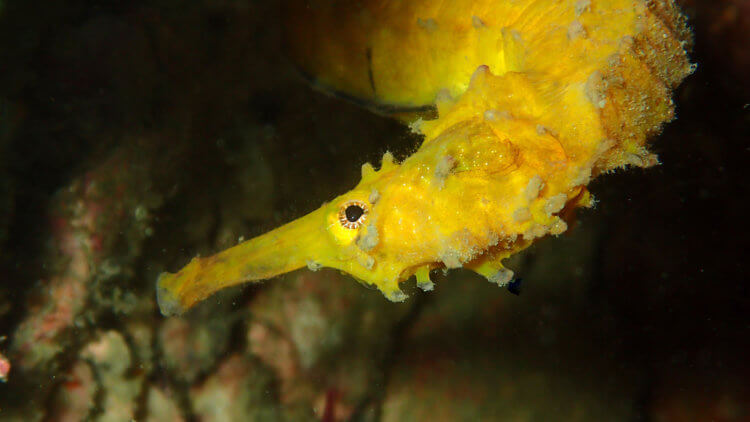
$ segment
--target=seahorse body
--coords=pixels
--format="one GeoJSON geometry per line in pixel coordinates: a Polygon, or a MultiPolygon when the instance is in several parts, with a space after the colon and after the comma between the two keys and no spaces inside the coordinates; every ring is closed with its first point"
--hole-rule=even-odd
{"type": "Polygon", "coordinates": [[[573,209],[592,204],[585,185],[596,175],[629,165],[648,167],[659,162],[645,147],[646,140],[674,116],[670,92],[692,71],[686,49],[691,36],[672,0],[576,0],[385,1],[369,0],[354,4],[320,1],[307,8],[289,2],[289,45],[301,68],[321,85],[384,110],[422,110],[435,103],[438,117],[433,120],[414,119],[411,126],[425,135],[420,150],[399,164],[387,153],[378,171],[365,163],[360,184],[307,216],[208,258],[196,259],[176,274],[163,273],[156,287],[160,306],[164,314],[180,313],[218,289],[246,281],[264,279],[308,265],[312,270],[322,266],[337,268],[379,288],[392,301],[405,299],[398,284],[416,274],[419,287],[431,290],[430,269],[466,267],[501,285],[513,279],[501,261],[531,244],[535,239],[564,232],[573,209]]]}

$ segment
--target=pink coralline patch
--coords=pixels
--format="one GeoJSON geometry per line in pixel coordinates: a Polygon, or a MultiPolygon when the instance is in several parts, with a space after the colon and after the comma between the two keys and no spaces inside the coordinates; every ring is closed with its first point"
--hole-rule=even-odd
{"type": "Polygon", "coordinates": [[[272,368],[280,381],[282,394],[281,395],[282,400],[289,398],[289,392],[294,388],[295,380],[299,373],[299,369],[293,346],[290,340],[283,337],[279,334],[270,329],[264,324],[257,322],[251,322],[248,332],[248,339],[250,351],[266,364],[272,368]]]}
{"type": "Polygon", "coordinates": [[[386,342],[391,322],[398,320],[405,308],[400,308],[396,313],[378,300],[370,302],[371,297],[363,294],[359,286],[351,285],[350,280],[333,271],[324,270],[316,272],[302,271],[286,276],[285,282],[265,290],[248,304],[254,317],[248,324],[247,339],[248,351],[272,369],[279,386],[279,401],[283,406],[312,408],[317,416],[331,421],[346,420],[353,414],[355,407],[365,399],[371,387],[368,382],[373,371],[379,371],[377,356],[386,342]]]}
{"type": "Polygon", "coordinates": [[[332,388],[322,392],[316,398],[314,402],[315,413],[320,416],[321,422],[335,422],[349,420],[354,411],[354,407],[345,403],[342,399],[342,393],[337,390],[332,388]]]}
{"type": "Polygon", "coordinates": [[[46,312],[39,313],[37,319],[39,320],[38,329],[33,337],[35,341],[37,341],[54,338],[60,330],[65,328],[73,323],[74,314],[78,311],[83,301],[82,295],[85,290],[82,284],[76,278],[70,277],[54,279],[50,282],[51,285],[49,289],[50,295],[53,299],[56,306],[52,307],[46,312]]]}
{"type": "Polygon", "coordinates": [[[216,359],[222,354],[227,344],[229,333],[228,324],[217,323],[207,324],[191,322],[190,320],[181,318],[169,318],[164,321],[157,333],[158,343],[162,351],[161,359],[166,369],[172,373],[176,378],[190,382],[194,381],[201,374],[215,366],[216,359]]]}
{"type": "Polygon", "coordinates": [[[168,318],[162,325],[159,335],[164,355],[174,364],[177,366],[177,370],[181,372],[185,371],[189,368],[182,366],[188,364],[189,360],[188,356],[192,350],[190,346],[188,337],[190,330],[190,326],[187,320],[179,318],[168,318]]]}
{"type": "Polygon", "coordinates": [[[30,316],[21,324],[17,333],[17,347],[20,352],[19,365],[23,367],[33,366],[37,364],[37,359],[46,359],[57,352],[55,341],[58,335],[64,330],[73,325],[75,316],[82,310],[86,299],[86,284],[90,276],[90,269],[83,242],[69,225],[63,224],[58,219],[54,225],[56,229],[54,237],[60,252],[68,258],[67,267],[63,272],[47,281],[37,305],[32,306],[30,316]],[[44,349],[45,344],[52,349],[44,349]],[[37,353],[28,353],[33,349],[37,353]]]}
{"type": "Polygon", "coordinates": [[[7,380],[9,372],[10,372],[11,366],[10,362],[4,355],[0,354],[0,381],[6,382],[5,381],[7,380]]]}
{"type": "Polygon", "coordinates": [[[185,418],[183,417],[174,397],[174,392],[168,389],[164,390],[160,388],[152,386],[147,393],[147,400],[148,416],[145,420],[153,421],[174,422],[185,422],[185,418]]]}
{"type": "Polygon", "coordinates": [[[67,380],[61,384],[57,392],[49,414],[52,420],[59,422],[69,422],[85,420],[94,405],[94,398],[97,387],[95,381],[93,372],[89,364],[79,360],[71,369],[66,376],[67,380]]]}
{"type": "Polygon", "coordinates": [[[75,250],[81,250],[86,252],[92,260],[97,260],[99,254],[103,251],[104,243],[104,238],[99,226],[102,226],[102,219],[105,217],[115,217],[107,214],[114,210],[109,210],[102,204],[96,201],[92,198],[85,198],[77,201],[73,207],[74,214],[69,223],[70,229],[76,233],[79,244],[75,250]]]}
{"type": "MultiPolygon", "coordinates": [[[[248,378],[251,373],[251,369],[246,359],[239,355],[232,355],[219,365],[217,371],[200,385],[193,387],[190,392],[194,405],[194,410],[199,420],[211,421],[228,420],[241,420],[238,414],[248,412],[242,397],[248,386],[248,378]]],[[[249,420],[253,419],[248,415],[242,415],[249,420]]]]}
{"type": "Polygon", "coordinates": [[[89,358],[97,362],[102,362],[107,360],[109,355],[112,353],[111,339],[107,337],[103,336],[96,341],[91,343],[83,349],[84,354],[89,358]]]}
{"type": "Polygon", "coordinates": [[[228,391],[238,394],[240,384],[250,371],[246,360],[241,355],[233,355],[221,364],[215,376],[228,391]]]}
{"type": "MultiPolygon", "coordinates": [[[[128,167],[132,161],[130,150],[122,150],[113,154],[112,158],[88,173],[57,194],[51,206],[50,224],[51,234],[50,250],[44,260],[50,274],[33,289],[34,294],[30,299],[27,316],[15,332],[13,350],[18,353],[17,366],[28,369],[44,367],[68,346],[63,334],[73,328],[77,317],[88,303],[90,284],[100,270],[99,266],[104,258],[113,259],[112,246],[130,234],[128,240],[139,241],[145,237],[144,230],[148,220],[147,214],[137,215],[136,210],[141,204],[140,199],[148,194],[144,180],[149,174],[133,170],[128,167]]],[[[125,261],[139,250],[131,246],[124,255],[115,254],[116,258],[125,261]]]]}

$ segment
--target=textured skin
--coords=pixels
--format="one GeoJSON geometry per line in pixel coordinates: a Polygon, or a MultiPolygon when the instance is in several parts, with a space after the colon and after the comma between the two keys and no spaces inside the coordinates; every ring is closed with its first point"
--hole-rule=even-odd
{"type": "Polygon", "coordinates": [[[195,259],[178,273],[161,275],[157,290],[163,314],[179,313],[219,289],[246,281],[263,279],[307,265],[313,269],[323,266],[340,269],[381,290],[390,300],[404,300],[398,284],[416,274],[419,286],[430,290],[429,269],[468,267],[500,285],[513,279],[500,262],[545,235],[563,233],[575,207],[592,204],[585,186],[597,174],[629,165],[648,167],[659,162],[645,147],[646,140],[674,115],[670,93],[692,70],[686,53],[690,34],[672,1],[608,0],[510,0],[389,2],[370,0],[343,7],[339,2],[319,1],[305,7],[289,3],[288,43],[301,68],[322,86],[380,108],[413,109],[436,103],[438,116],[435,120],[411,122],[425,137],[419,150],[399,165],[387,153],[378,172],[365,163],[359,185],[305,217],[209,258],[195,259]],[[369,208],[366,224],[356,229],[343,228],[337,219],[341,208],[352,199],[364,202],[369,208]]]}

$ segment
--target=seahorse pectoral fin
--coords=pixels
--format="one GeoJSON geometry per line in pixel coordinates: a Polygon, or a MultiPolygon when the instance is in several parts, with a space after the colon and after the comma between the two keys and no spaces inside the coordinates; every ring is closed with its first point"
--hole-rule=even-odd
{"type": "Polygon", "coordinates": [[[157,280],[157,300],[162,314],[166,316],[181,314],[195,304],[221,289],[245,282],[266,279],[306,266],[319,266],[321,251],[326,251],[330,247],[326,243],[326,236],[321,233],[325,226],[325,206],[320,209],[265,234],[239,244],[218,254],[204,258],[195,258],[186,266],[176,273],[162,273],[157,280]]]}

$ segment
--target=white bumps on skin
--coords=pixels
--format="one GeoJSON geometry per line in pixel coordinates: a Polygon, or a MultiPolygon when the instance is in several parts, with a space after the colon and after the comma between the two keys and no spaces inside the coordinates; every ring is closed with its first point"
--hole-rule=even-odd
{"type": "Polygon", "coordinates": [[[465,262],[469,261],[479,252],[476,248],[472,246],[472,234],[467,228],[456,232],[445,240],[442,249],[437,258],[444,264],[447,269],[452,269],[461,268],[465,262]]]}
{"type": "Polygon", "coordinates": [[[306,263],[307,267],[309,270],[314,272],[320,270],[318,269],[322,268],[322,264],[319,263],[312,260],[308,260],[306,263]]]}
{"type": "Polygon", "coordinates": [[[577,1],[574,7],[576,17],[580,17],[584,12],[589,11],[590,11],[591,5],[591,1],[589,0],[580,0],[578,1],[577,1]]]}
{"type": "Polygon", "coordinates": [[[578,38],[584,38],[588,35],[583,25],[579,21],[575,20],[569,25],[567,35],[569,40],[573,41],[578,38]]]}
{"type": "Polygon", "coordinates": [[[429,267],[422,267],[417,269],[415,273],[416,278],[417,282],[417,286],[424,291],[432,291],[434,288],[434,283],[430,280],[429,271],[429,267]]]}
{"type": "Polygon", "coordinates": [[[393,302],[401,302],[405,301],[408,297],[408,295],[404,294],[401,290],[396,290],[385,296],[387,299],[393,302]]]}
{"type": "Polygon", "coordinates": [[[358,247],[363,251],[367,252],[373,249],[379,242],[379,236],[377,228],[372,220],[366,227],[366,231],[364,235],[358,237],[356,242],[358,247]]]}
{"type": "Polygon", "coordinates": [[[521,223],[529,220],[533,217],[529,209],[525,207],[517,209],[513,214],[513,217],[514,221],[521,223]]]}
{"type": "Polygon", "coordinates": [[[590,75],[585,84],[584,88],[586,96],[594,106],[601,109],[606,105],[606,97],[605,93],[606,89],[606,84],[600,71],[595,71],[590,75]]]}
{"type": "Polygon", "coordinates": [[[426,292],[434,290],[434,283],[430,281],[426,281],[428,282],[417,282],[417,287],[426,292]]]}
{"type": "Polygon", "coordinates": [[[373,189],[370,194],[368,198],[368,200],[372,206],[373,205],[380,199],[380,194],[378,190],[377,189],[373,189]]]}
{"type": "Polygon", "coordinates": [[[534,223],[527,231],[523,233],[523,238],[526,240],[532,240],[536,238],[539,238],[543,236],[547,233],[547,228],[540,224],[534,223]]]}
{"type": "Polygon", "coordinates": [[[542,179],[539,175],[534,175],[529,181],[525,189],[525,195],[526,199],[530,201],[537,198],[540,192],[544,186],[544,183],[542,179]]]}
{"type": "Polygon", "coordinates": [[[567,202],[567,194],[559,194],[552,197],[546,202],[544,206],[544,210],[546,214],[551,215],[560,211],[564,207],[567,202]]]}
{"type": "Polygon", "coordinates": [[[419,135],[423,134],[421,129],[424,123],[424,121],[421,117],[419,118],[418,118],[408,125],[409,128],[411,133],[419,135]]]}
{"type": "Polygon", "coordinates": [[[374,268],[375,260],[371,256],[364,254],[360,254],[357,258],[360,265],[361,265],[368,270],[372,270],[373,266],[374,268]]]}
{"type": "Polygon", "coordinates": [[[451,155],[446,155],[438,162],[435,168],[433,181],[433,185],[439,189],[443,189],[445,181],[448,176],[453,168],[455,167],[456,163],[455,159],[451,155]]]}
{"type": "Polygon", "coordinates": [[[634,166],[646,168],[654,166],[660,164],[659,160],[657,155],[645,152],[642,154],[626,154],[625,157],[626,163],[634,166]]]}
{"type": "Polygon", "coordinates": [[[591,168],[585,165],[571,181],[573,185],[579,186],[588,184],[591,178],[591,168]]]}
{"type": "Polygon", "coordinates": [[[475,29],[478,29],[486,27],[485,26],[484,22],[478,17],[476,16],[472,16],[472,24],[475,29]]]}
{"type": "Polygon", "coordinates": [[[514,275],[514,271],[504,268],[502,268],[494,274],[488,278],[489,281],[501,287],[508,283],[513,279],[514,275]]]}
{"type": "Polygon", "coordinates": [[[452,269],[461,268],[462,264],[460,259],[458,253],[454,251],[449,251],[451,252],[443,253],[440,257],[440,259],[443,263],[447,269],[452,269]]]}
{"type": "Polygon", "coordinates": [[[568,227],[566,222],[558,217],[557,217],[550,227],[550,232],[551,234],[556,236],[566,231],[568,227]]]}
{"type": "Polygon", "coordinates": [[[497,121],[504,119],[509,119],[512,117],[510,113],[506,111],[500,111],[493,109],[489,109],[484,112],[483,116],[485,120],[490,122],[497,121]]]}

